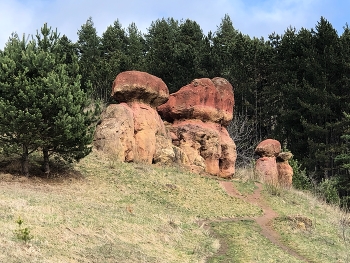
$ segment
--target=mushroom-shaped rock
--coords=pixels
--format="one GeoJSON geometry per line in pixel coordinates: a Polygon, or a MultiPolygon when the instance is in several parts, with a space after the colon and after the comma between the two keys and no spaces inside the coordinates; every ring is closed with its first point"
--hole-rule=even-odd
{"type": "Polygon", "coordinates": [[[206,122],[208,121],[218,123],[224,126],[227,126],[233,117],[234,97],[232,85],[225,79],[221,78],[216,78],[212,79],[206,78],[196,79],[176,92],[171,94],[168,101],[164,104],[156,108],[164,120],[171,122],[175,120],[192,119],[197,119],[206,122]]]}
{"type": "Polygon", "coordinates": [[[279,141],[272,139],[267,139],[259,143],[255,150],[255,154],[261,157],[277,157],[281,151],[281,145],[279,141]]]}
{"type": "Polygon", "coordinates": [[[166,85],[163,80],[155,76],[145,72],[135,71],[126,71],[117,75],[117,76],[113,83],[111,96],[118,102],[127,102],[139,101],[152,106],[152,107],[156,107],[164,103],[168,100],[169,95],[169,91],[166,85]]]}
{"type": "Polygon", "coordinates": [[[290,152],[282,152],[278,154],[277,158],[277,162],[282,162],[287,161],[293,157],[293,154],[290,152]]]}

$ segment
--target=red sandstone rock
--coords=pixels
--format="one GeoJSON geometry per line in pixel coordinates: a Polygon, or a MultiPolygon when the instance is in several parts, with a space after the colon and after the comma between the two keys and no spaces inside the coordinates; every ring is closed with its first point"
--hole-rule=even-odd
{"type": "Polygon", "coordinates": [[[279,141],[272,139],[267,139],[259,143],[255,150],[255,153],[261,157],[277,157],[281,151],[281,145],[279,141]]]}
{"type": "Polygon", "coordinates": [[[277,168],[276,159],[275,157],[260,157],[256,162],[255,171],[256,175],[265,182],[267,183],[278,184],[278,172],[277,168]]]}
{"type": "Polygon", "coordinates": [[[134,160],[135,147],[134,130],[133,113],[130,107],[124,103],[120,104],[112,104],[107,107],[101,116],[101,123],[97,127],[94,136],[93,146],[99,151],[102,151],[109,156],[114,159],[118,161],[125,161],[129,162],[134,160]]]}
{"type": "Polygon", "coordinates": [[[152,107],[156,107],[164,103],[168,100],[169,94],[168,88],[164,82],[159,78],[145,72],[135,71],[126,71],[119,74],[116,78],[113,83],[111,96],[118,102],[126,102],[139,101],[152,106],[152,107]]]}
{"type": "Polygon", "coordinates": [[[168,130],[154,108],[167,101],[169,95],[167,87],[161,79],[144,72],[128,71],[118,75],[113,83],[112,96],[119,102],[127,102],[116,105],[109,105],[101,117],[101,123],[96,130],[94,145],[96,149],[104,151],[122,161],[131,161],[151,163],[161,163],[168,164],[175,163],[189,167],[194,172],[205,172],[222,177],[231,177],[235,171],[236,147],[225,127],[232,120],[234,101],[232,87],[228,81],[222,78],[206,79],[197,79],[172,95],[170,101],[159,107],[159,111],[165,119],[174,123],[166,123],[168,130]]]}
{"type": "Polygon", "coordinates": [[[222,124],[222,125],[227,126],[233,117],[234,98],[232,85],[228,81],[222,78],[215,78],[211,80],[207,78],[193,80],[191,83],[183,87],[178,91],[169,96],[169,100],[164,104],[156,108],[162,117],[162,118],[172,123],[174,120],[193,119],[198,119],[205,122],[209,121],[222,124]]]}
{"type": "Polygon", "coordinates": [[[288,188],[292,187],[292,183],[293,171],[292,167],[289,165],[288,161],[283,161],[285,162],[277,162],[278,178],[279,184],[284,187],[288,188]]]}

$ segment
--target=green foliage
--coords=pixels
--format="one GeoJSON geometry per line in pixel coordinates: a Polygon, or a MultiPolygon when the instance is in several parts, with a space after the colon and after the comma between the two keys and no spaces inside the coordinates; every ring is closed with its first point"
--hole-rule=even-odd
{"type": "Polygon", "coordinates": [[[19,217],[16,221],[17,225],[17,227],[14,233],[17,239],[25,242],[26,243],[33,239],[33,235],[32,235],[30,230],[28,227],[24,227],[23,225],[24,221],[19,217]]]}
{"type": "Polygon", "coordinates": [[[339,205],[340,203],[340,199],[337,188],[337,184],[338,184],[337,180],[333,178],[334,179],[324,179],[318,186],[318,190],[321,195],[327,203],[339,205]]]}
{"type": "Polygon", "coordinates": [[[94,113],[86,110],[91,103],[87,93],[80,86],[80,76],[78,72],[78,58],[73,52],[73,48],[66,50],[70,43],[65,39],[61,40],[58,33],[45,24],[35,38],[28,42],[14,34],[5,47],[4,51],[0,56],[0,131],[1,135],[0,140],[5,152],[13,152],[21,154],[22,160],[22,173],[28,176],[28,156],[39,148],[43,150],[45,172],[49,173],[49,157],[53,152],[68,160],[81,158],[87,155],[90,151],[89,145],[92,141],[94,113]]]}
{"type": "Polygon", "coordinates": [[[264,188],[270,195],[275,196],[281,196],[283,193],[283,189],[279,184],[278,182],[269,181],[265,181],[267,182],[264,182],[264,188]]]}
{"type": "Polygon", "coordinates": [[[306,169],[301,167],[303,166],[295,159],[293,158],[289,160],[289,163],[293,170],[293,179],[292,183],[294,188],[304,190],[310,190],[312,186],[310,180],[307,175],[306,170],[306,169]]]}

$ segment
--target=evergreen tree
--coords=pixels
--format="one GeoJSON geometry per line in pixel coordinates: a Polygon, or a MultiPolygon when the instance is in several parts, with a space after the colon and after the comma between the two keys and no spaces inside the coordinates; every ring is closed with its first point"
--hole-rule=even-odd
{"type": "Polygon", "coordinates": [[[152,22],[151,26],[148,28],[148,32],[145,36],[146,44],[146,66],[147,72],[156,76],[162,79],[167,85],[169,89],[170,93],[178,90],[182,85],[176,82],[177,66],[177,56],[176,52],[177,38],[179,29],[179,25],[178,21],[171,18],[167,19],[163,19],[152,22]]]}
{"type": "Polygon", "coordinates": [[[117,19],[112,26],[108,26],[106,30],[102,35],[101,40],[101,44],[100,49],[102,54],[100,64],[96,78],[95,82],[99,82],[99,89],[98,94],[99,98],[105,102],[109,100],[112,84],[116,76],[121,72],[128,70],[128,61],[126,53],[128,43],[127,36],[124,30],[117,19]]]}
{"type": "Polygon", "coordinates": [[[209,77],[202,73],[202,52],[204,44],[204,36],[202,30],[198,24],[194,21],[188,19],[179,25],[179,30],[177,39],[176,52],[176,81],[175,79],[176,86],[180,88],[185,85],[191,82],[193,79],[203,77],[209,77]]]}
{"type": "Polygon", "coordinates": [[[144,71],[146,70],[145,65],[145,58],[146,46],[144,37],[138,29],[135,23],[132,23],[128,26],[127,31],[127,40],[126,57],[127,61],[126,66],[127,70],[135,70],[144,71]]]}
{"type": "Polygon", "coordinates": [[[6,149],[19,152],[21,148],[22,162],[22,174],[29,175],[28,160],[29,154],[39,148],[43,151],[44,159],[44,169],[45,173],[50,173],[49,156],[53,153],[57,153],[66,160],[79,159],[89,153],[90,149],[89,145],[92,139],[92,126],[93,116],[86,109],[89,103],[87,95],[80,87],[80,78],[77,57],[70,53],[63,53],[59,35],[45,24],[36,38],[27,43],[24,39],[20,40],[17,35],[13,36],[6,45],[5,49],[0,58],[1,69],[0,74],[0,110],[2,115],[0,119],[0,131],[2,135],[1,139],[6,149]],[[64,63],[69,55],[72,60],[69,66],[64,63]]]}
{"type": "Polygon", "coordinates": [[[38,131],[43,130],[47,127],[41,121],[42,113],[35,105],[40,88],[36,83],[36,77],[38,73],[37,65],[43,60],[35,54],[35,41],[27,42],[24,36],[21,40],[17,34],[13,34],[5,46],[4,50],[1,54],[0,59],[0,129],[1,134],[0,138],[3,149],[7,153],[12,152],[21,154],[21,159],[22,175],[29,175],[29,155],[33,152],[41,145],[42,141],[38,131]]]}
{"type": "Polygon", "coordinates": [[[86,22],[86,23],[82,25],[80,30],[78,30],[78,40],[76,44],[78,52],[80,74],[81,76],[81,85],[84,90],[88,92],[92,92],[95,98],[100,98],[100,94],[103,89],[101,86],[101,80],[100,78],[101,74],[100,69],[101,71],[101,41],[97,34],[97,31],[94,25],[92,18],[90,17],[86,22]]]}

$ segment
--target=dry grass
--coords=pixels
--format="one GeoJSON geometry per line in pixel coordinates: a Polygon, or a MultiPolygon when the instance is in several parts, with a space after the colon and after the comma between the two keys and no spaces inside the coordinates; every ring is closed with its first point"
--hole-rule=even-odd
{"type": "Polygon", "coordinates": [[[266,263],[266,262],[283,263],[287,262],[290,263],[304,262],[295,258],[279,248],[275,246],[265,237],[261,233],[260,227],[252,220],[241,220],[243,221],[231,222],[211,223],[212,227],[216,233],[226,240],[227,240],[228,248],[226,252],[216,256],[208,261],[210,263],[223,263],[230,262],[253,263],[257,262],[266,263]]]}
{"type": "Polygon", "coordinates": [[[350,225],[343,222],[350,216],[342,211],[337,207],[326,204],[310,193],[293,190],[283,190],[282,194],[278,197],[265,193],[265,196],[269,203],[281,216],[275,220],[274,225],[275,229],[280,233],[284,242],[312,261],[313,262],[350,262],[350,253],[348,249],[350,240],[349,237],[350,225]]]}
{"type": "MultiPolygon", "coordinates": [[[[177,168],[121,163],[102,158],[94,152],[70,170],[64,171],[65,177],[61,177],[62,173],[54,174],[54,178],[48,179],[34,177],[29,179],[8,174],[4,169],[0,176],[0,262],[163,262],[203,262],[210,257],[213,262],[220,262],[220,255],[211,258],[220,248],[222,244],[203,227],[196,224],[199,219],[250,217],[260,214],[261,209],[238,199],[230,197],[224,192],[215,179],[192,174],[177,168]],[[23,226],[29,228],[33,239],[26,243],[16,238],[15,232],[18,216],[24,220],[23,226]]],[[[270,206],[281,215],[274,223],[275,229],[280,232],[284,242],[314,262],[350,262],[348,249],[349,241],[348,214],[321,202],[310,194],[282,188],[280,196],[271,195],[266,191],[264,195],[270,206]]],[[[261,235],[258,227],[251,221],[217,223],[213,224],[223,236],[227,236],[227,243],[233,244],[232,261],[237,262],[296,262],[261,235]]],[[[246,195],[254,191],[254,176],[250,169],[237,171],[237,177],[233,181],[246,195]]],[[[7,166],[16,171],[14,162],[7,166]]]]}
{"type": "Polygon", "coordinates": [[[227,196],[215,180],[188,173],[178,168],[162,167],[151,167],[141,164],[116,163],[99,157],[94,152],[74,167],[82,175],[65,178],[44,179],[36,178],[30,179],[3,174],[0,182],[0,262],[175,262],[202,262],[216,251],[218,247],[217,241],[203,228],[196,223],[198,219],[212,219],[221,217],[253,216],[261,213],[259,209],[240,200],[227,196]],[[14,233],[17,217],[22,217],[24,226],[29,228],[34,238],[27,243],[17,239],[14,233]]]}

